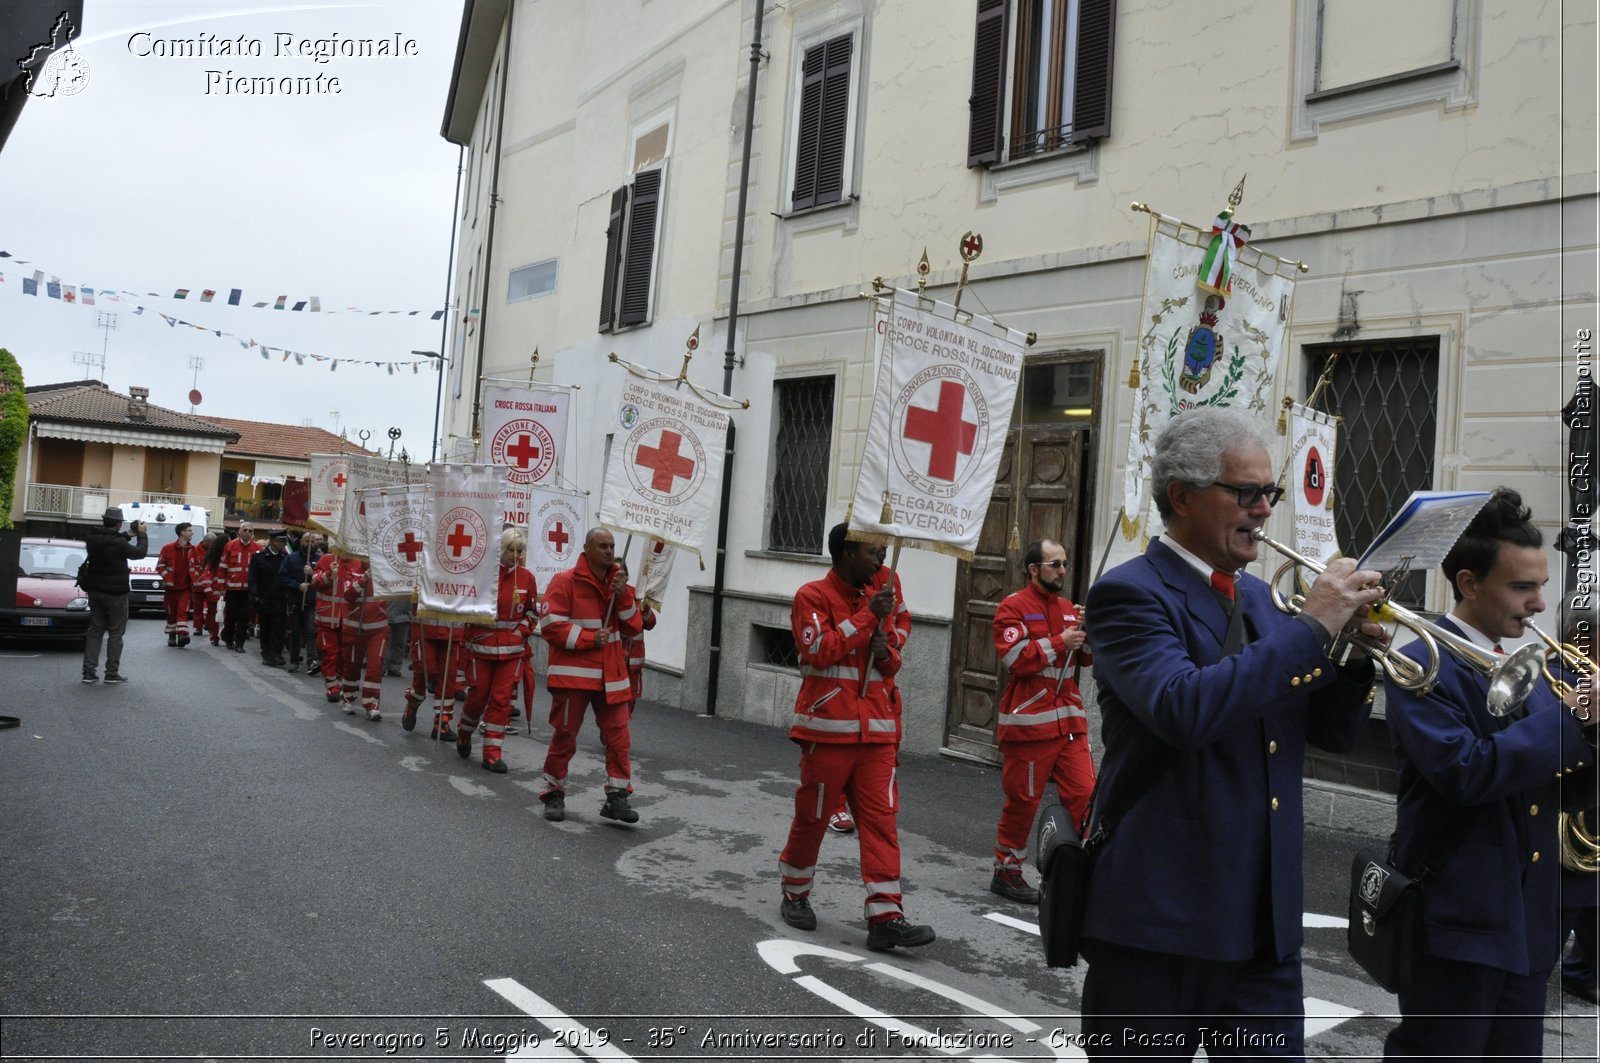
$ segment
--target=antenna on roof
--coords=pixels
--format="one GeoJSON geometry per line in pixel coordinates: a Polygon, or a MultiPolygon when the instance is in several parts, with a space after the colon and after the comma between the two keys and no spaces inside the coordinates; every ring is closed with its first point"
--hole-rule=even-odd
{"type": "Polygon", "coordinates": [[[78,351],[73,353],[72,360],[75,364],[84,366],[86,370],[90,370],[99,369],[99,378],[103,383],[104,379],[105,358],[103,353],[97,354],[93,352],[78,351]]]}

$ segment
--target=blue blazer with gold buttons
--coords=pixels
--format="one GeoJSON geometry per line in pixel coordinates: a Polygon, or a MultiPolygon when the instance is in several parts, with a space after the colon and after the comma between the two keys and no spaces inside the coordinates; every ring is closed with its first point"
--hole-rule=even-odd
{"type": "MultiPolygon", "coordinates": [[[[1425,859],[1434,863],[1423,890],[1424,949],[1430,954],[1525,975],[1550,970],[1560,953],[1558,884],[1561,877],[1556,819],[1564,799],[1576,809],[1592,803],[1597,782],[1593,752],[1577,722],[1543,680],[1525,704],[1526,714],[1495,717],[1488,712],[1486,678],[1453,656],[1443,653],[1437,685],[1428,695],[1409,694],[1390,682],[1386,687],[1386,712],[1398,767],[1397,865],[1410,875],[1420,874],[1425,859]],[[1435,839],[1447,833],[1455,841],[1442,856],[1435,856],[1435,839]]],[[[1414,644],[1403,652],[1420,661],[1423,652],[1414,644]]],[[[1440,624],[1458,635],[1462,630],[1447,617],[1440,624]]]]}
{"type": "Polygon", "coordinates": [[[1332,665],[1313,622],[1289,617],[1274,608],[1267,583],[1246,573],[1237,583],[1235,608],[1243,610],[1250,641],[1232,656],[1222,653],[1230,618],[1206,579],[1158,539],[1140,556],[1109,571],[1088,593],[1086,622],[1093,651],[1104,748],[1096,817],[1109,831],[1097,854],[1087,898],[1084,935],[1132,947],[1215,960],[1242,960],[1268,950],[1281,960],[1295,953],[1302,941],[1303,758],[1307,742],[1338,753],[1353,748],[1371,711],[1373,668],[1364,658],[1344,671],[1332,665]],[[1143,792],[1128,808],[1131,791],[1143,792]]]}

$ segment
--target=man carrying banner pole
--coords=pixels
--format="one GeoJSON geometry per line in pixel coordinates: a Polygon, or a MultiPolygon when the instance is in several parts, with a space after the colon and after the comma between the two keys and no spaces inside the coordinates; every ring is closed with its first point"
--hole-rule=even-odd
{"type": "Polygon", "coordinates": [[[554,577],[540,606],[540,632],[551,648],[546,683],[552,699],[550,722],[554,730],[544,767],[546,786],[541,796],[546,820],[564,820],[567,771],[586,708],[592,707],[604,743],[607,778],[601,816],[628,824],[640,818],[627,799],[632,792],[628,706],[631,691],[622,640],[642,633],[640,610],[615,561],[615,543],[611,532],[595,527],[586,534],[583,550],[574,567],[554,577]]]}
{"type": "Polygon", "coordinates": [[[504,736],[512,714],[511,696],[518,680],[524,674],[527,638],[536,624],[535,603],[538,591],[532,574],[522,563],[526,556],[526,536],[520,530],[508,527],[501,531],[496,618],[490,628],[477,627],[466,639],[476,669],[456,734],[457,752],[464,759],[470,757],[472,737],[482,719],[485,729],[481,763],[487,771],[503,774],[509,771],[503,759],[504,736]]]}

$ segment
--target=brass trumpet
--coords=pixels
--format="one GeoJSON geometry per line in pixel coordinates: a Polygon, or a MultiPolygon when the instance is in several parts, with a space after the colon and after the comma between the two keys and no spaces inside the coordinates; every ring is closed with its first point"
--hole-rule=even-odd
{"type": "Polygon", "coordinates": [[[1564,699],[1576,690],[1574,684],[1560,679],[1551,670],[1551,663],[1558,660],[1569,672],[1580,678],[1586,678],[1593,674],[1595,665],[1572,643],[1560,643],[1543,631],[1530,619],[1525,619],[1523,623],[1526,631],[1535,635],[1546,647],[1543,674],[1558,697],[1564,699]]]}
{"type": "MultiPolygon", "coordinates": [[[[1426,694],[1437,682],[1441,647],[1488,679],[1487,709],[1494,716],[1505,716],[1519,709],[1534,690],[1544,670],[1544,648],[1532,643],[1508,655],[1497,655],[1395,603],[1384,600],[1369,607],[1369,617],[1378,622],[1392,622],[1411,631],[1422,644],[1428,662],[1422,665],[1401,653],[1385,641],[1358,633],[1339,633],[1337,637],[1368,654],[1396,685],[1412,693],[1426,694]]],[[[1285,598],[1277,588],[1284,575],[1299,567],[1321,574],[1327,567],[1268,537],[1260,527],[1251,531],[1252,538],[1288,558],[1270,580],[1272,598],[1279,611],[1298,616],[1306,597],[1298,592],[1285,598]]]]}

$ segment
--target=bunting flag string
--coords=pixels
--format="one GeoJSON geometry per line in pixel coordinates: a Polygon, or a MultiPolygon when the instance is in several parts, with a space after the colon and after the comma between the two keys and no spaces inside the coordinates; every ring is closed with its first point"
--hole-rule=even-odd
{"type": "MultiPolygon", "coordinates": [[[[440,320],[446,309],[372,310],[356,307],[323,310],[320,296],[291,299],[288,294],[279,294],[269,299],[246,299],[241,288],[176,288],[169,297],[157,292],[138,293],[129,290],[66,285],[62,294],[52,294],[48,297],[94,305],[96,297],[112,301],[137,300],[143,298],[167,298],[219,305],[327,314],[354,314],[370,316],[396,315],[411,316],[427,315],[430,320],[440,320]],[[70,299],[64,292],[74,293],[70,299]]],[[[0,259],[9,259],[20,266],[35,266],[34,262],[16,257],[12,252],[0,250],[0,259]]],[[[38,294],[28,290],[29,282],[24,279],[24,294],[38,294]]],[[[35,282],[44,271],[34,269],[35,282]]]]}
{"type": "MultiPolygon", "coordinates": [[[[209,334],[215,338],[236,340],[242,349],[259,350],[264,361],[277,354],[283,363],[293,358],[296,365],[304,365],[308,359],[317,364],[331,361],[333,370],[341,363],[382,367],[391,375],[399,368],[410,367],[414,374],[434,358],[414,358],[389,360],[363,359],[318,354],[269,345],[233,332],[198,324],[121,298],[124,294],[137,300],[135,293],[64,283],[55,275],[46,280],[43,271],[35,270],[32,274],[21,277],[23,295],[37,297],[42,289],[46,298],[57,300],[70,305],[99,308],[112,303],[130,308],[134,316],[142,316],[149,312],[173,328],[182,327],[209,334]]],[[[0,289],[7,281],[5,273],[0,270],[0,289]]],[[[6,252],[0,252],[0,256],[10,257],[6,252]]],[[[29,264],[13,258],[18,264],[29,264]]]]}

